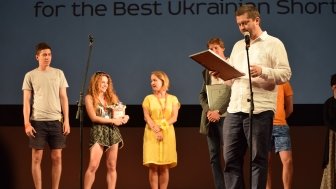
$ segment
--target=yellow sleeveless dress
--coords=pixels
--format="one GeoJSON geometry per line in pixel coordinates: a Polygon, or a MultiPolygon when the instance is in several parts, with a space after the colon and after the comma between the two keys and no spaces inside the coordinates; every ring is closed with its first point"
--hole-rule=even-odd
{"type": "MultiPolygon", "coordinates": [[[[151,164],[162,165],[168,165],[169,168],[175,167],[177,164],[177,159],[176,142],[174,126],[172,125],[167,125],[167,127],[163,129],[163,141],[157,141],[155,134],[147,124],[146,124],[144,132],[143,143],[143,165],[148,166],[151,164]]],[[[146,96],[142,104],[143,108],[147,109],[153,121],[159,124],[162,120],[162,109],[161,105],[162,104],[167,104],[164,113],[164,117],[167,121],[170,117],[173,109],[173,105],[178,105],[180,108],[180,104],[176,96],[169,94],[166,99],[160,99],[162,103],[160,104],[159,100],[155,95],[151,94],[151,95],[146,96]],[[167,100],[167,102],[164,101],[167,100]]]]}

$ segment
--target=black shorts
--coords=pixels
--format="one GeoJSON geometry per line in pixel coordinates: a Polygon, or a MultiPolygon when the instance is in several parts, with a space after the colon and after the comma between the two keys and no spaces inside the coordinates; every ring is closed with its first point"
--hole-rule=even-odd
{"type": "Polygon", "coordinates": [[[63,133],[63,123],[57,120],[55,121],[31,121],[31,123],[35,130],[36,130],[35,137],[29,137],[29,145],[31,148],[38,149],[44,149],[44,148],[47,142],[51,150],[52,149],[61,149],[66,147],[66,137],[63,133]]]}

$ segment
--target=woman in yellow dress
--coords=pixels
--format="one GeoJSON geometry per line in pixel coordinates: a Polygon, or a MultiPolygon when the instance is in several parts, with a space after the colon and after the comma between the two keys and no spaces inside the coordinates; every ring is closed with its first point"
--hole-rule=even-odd
{"type": "Polygon", "coordinates": [[[174,126],[173,125],[177,120],[180,104],[176,96],[167,93],[169,86],[169,77],[162,71],[155,71],[151,73],[151,86],[154,93],[146,96],[142,104],[146,124],[143,141],[143,164],[149,168],[149,182],[152,189],[165,189],[168,187],[169,179],[169,168],[175,167],[177,164],[177,160],[176,143],[174,126]]]}

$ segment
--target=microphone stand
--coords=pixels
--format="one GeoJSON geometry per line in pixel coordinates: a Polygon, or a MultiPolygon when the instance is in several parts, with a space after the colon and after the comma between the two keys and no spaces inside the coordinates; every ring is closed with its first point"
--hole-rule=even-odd
{"type": "Polygon", "coordinates": [[[83,126],[83,122],[84,118],[83,113],[83,105],[84,107],[83,98],[83,92],[86,85],[87,75],[89,67],[91,55],[93,44],[93,38],[90,34],[89,37],[89,51],[87,60],[86,67],[83,79],[82,87],[80,93],[79,101],[77,102],[78,108],[76,115],[76,119],[79,119],[80,123],[80,189],[84,188],[83,187],[82,185],[83,183],[83,173],[82,175],[83,169],[83,144],[82,140],[83,126]]]}
{"type": "Polygon", "coordinates": [[[250,102],[249,120],[249,128],[250,128],[249,132],[250,138],[249,137],[250,147],[250,182],[250,188],[252,188],[252,160],[253,155],[252,150],[253,149],[252,146],[252,123],[253,119],[254,103],[252,87],[251,75],[250,70],[249,52],[250,43],[248,40],[248,42],[246,45],[246,52],[247,56],[248,70],[249,81],[250,95],[250,99],[247,99],[248,102],[250,102]]]}

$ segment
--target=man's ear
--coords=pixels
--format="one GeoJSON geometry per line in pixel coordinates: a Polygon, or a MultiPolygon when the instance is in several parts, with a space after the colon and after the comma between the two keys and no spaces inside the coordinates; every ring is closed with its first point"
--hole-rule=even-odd
{"type": "Polygon", "coordinates": [[[255,20],[260,26],[260,17],[256,17],[255,20]]]}

